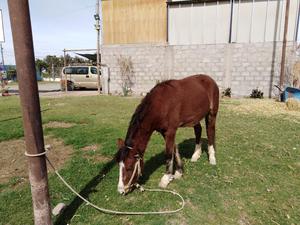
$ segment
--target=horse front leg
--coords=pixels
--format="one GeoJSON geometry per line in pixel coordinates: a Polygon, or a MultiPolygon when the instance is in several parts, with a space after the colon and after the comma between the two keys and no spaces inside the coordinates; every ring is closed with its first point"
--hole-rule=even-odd
{"type": "Polygon", "coordinates": [[[164,188],[168,187],[167,186],[174,178],[173,173],[174,175],[174,155],[176,146],[175,145],[175,138],[176,130],[174,131],[168,131],[164,134],[163,135],[165,139],[166,147],[165,151],[166,165],[166,172],[161,179],[159,185],[159,187],[164,188]]]}
{"type": "Polygon", "coordinates": [[[200,123],[199,123],[194,126],[195,142],[196,146],[195,144],[195,149],[191,159],[192,162],[196,162],[200,157],[202,153],[201,144],[201,138],[202,128],[200,123]]]}
{"type": "Polygon", "coordinates": [[[183,164],[180,156],[179,151],[177,146],[175,146],[175,169],[174,178],[176,179],[180,179],[182,177],[183,173],[183,164]]]}

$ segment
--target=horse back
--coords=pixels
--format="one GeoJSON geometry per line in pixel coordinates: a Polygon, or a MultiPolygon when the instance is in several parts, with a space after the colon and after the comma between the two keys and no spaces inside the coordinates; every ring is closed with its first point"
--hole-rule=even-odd
{"type": "Polygon", "coordinates": [[[171,125],[175,127],[184,126],[193,126],[196,124],[209,113],[216,115],[218,110],[219,96],[219,90],[215,81],[207,75],[195,75],[179,80],[170,80],[157,85],[151,92],[153,102],[152,103],[153,114],[157,115],[156,119],[160,125],[158,126],[168,127],[171,125]]]}

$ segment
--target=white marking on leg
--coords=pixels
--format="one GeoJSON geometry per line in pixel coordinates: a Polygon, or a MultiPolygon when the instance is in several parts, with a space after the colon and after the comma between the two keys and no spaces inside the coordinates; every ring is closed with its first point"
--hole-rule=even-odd
{"type": "Polygon", "coordinates": [[[119,164],[119,178],[118,187],[118,191],[121,195],[122,194],[125,192],[123,178],[123,173],[124,163],[121,161],[119,164]]]}
{"type": "Polygon", "coordinates": [[[180,179],[182,176],[183,175],[180,171],[176,170],[174,175],[174,179],[180,179]]]}
{"type": "Polygon", "coordinates": [[[160,181],[159,186],[159,187],[164,188],[166,188],[170,182],[174,179],[174,176],[170,174],[164,174],[160,181]]]}
{"type": "Polygon", "coordinates": [[[200,142],[200,144],[196,144],[194,153],[193,154],[191,160],[191,162],[196,162],[200,157],[202,153],[201,144],[200,142]]]}
{"type": "Polygon", "coordinates": [[[216,165],[215,151],[213,145],[209,145],[208,147],[209,161],[211,165],[216,165]]]}

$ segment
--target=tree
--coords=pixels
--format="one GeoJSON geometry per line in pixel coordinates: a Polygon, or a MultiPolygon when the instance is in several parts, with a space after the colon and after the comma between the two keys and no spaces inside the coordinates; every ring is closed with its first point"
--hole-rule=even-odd
{"type": "Polygon", "coordinates": [[[48,70],[49,66],[49,64],[47,64],[44,60],[38,59],[37,58],[35,62],[36,66],[36,67],[39,73],[41,74],[41,73],[43,69],[48,70]]]}

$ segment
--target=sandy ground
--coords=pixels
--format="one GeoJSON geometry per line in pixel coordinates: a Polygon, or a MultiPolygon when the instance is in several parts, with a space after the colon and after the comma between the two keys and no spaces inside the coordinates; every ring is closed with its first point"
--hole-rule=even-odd
{"type": "MultiPolygon", "coordinates": [[[[28,170],[27,159],[25,155],[24,156],[25,150],[25,143],[24,139],[19,139],[17,140],[12,140],[8,141],[0,142],[0,155],[1,153],[0,162],[0,183],[4,183],[8,182],[12,178],[16,178],[18,179],[17,183],[21,183],[28,180],[28,170]]],[[[50,145],[51,147],[47,154],[48,157],[58,169],[64,164],[66,160],[70,158],[73,151],[72,147],[64,145],[63,141],[49,136],[46,136],[44,139],[45,145],[50,145]]],[[[53,172],[48,167],[48,172],[53,172]]]]}
{"type": "MultiPolygon", "coordinates": [[[[98,94],[97,90],[87,90],[85,89],[72,91],[64,92],[60,91],[60,83],[58,82],[39,82],[38,85],[39,93],[40,97],[51,97],[56,98],[68,96],[89,96],[98,95],[98,94]]],[[[15,83],[13,83],[8,85],[8,90],[10,95],[18,95],[19,93],[19,89],[17,84],[15,83]]]]}

